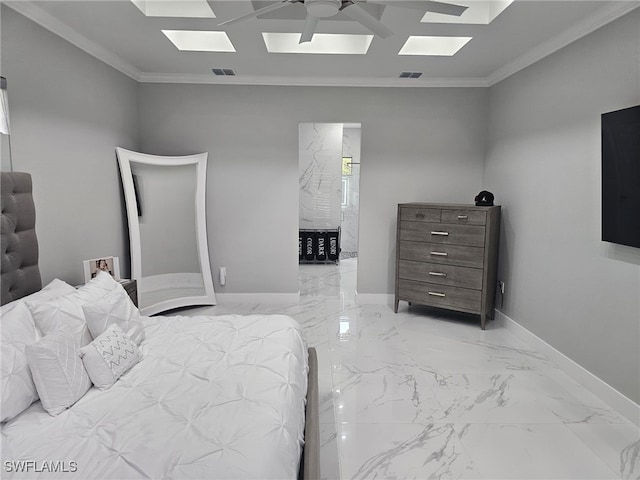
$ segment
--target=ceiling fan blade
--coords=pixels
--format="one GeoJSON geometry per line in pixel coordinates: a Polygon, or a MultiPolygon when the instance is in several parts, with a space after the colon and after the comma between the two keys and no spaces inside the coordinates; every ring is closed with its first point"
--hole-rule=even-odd
{"type": "Polygon", "coordinates": [[[389,6],[394,6],[419,10],[423,12],[430,12],[456,16],[461,16],[469,7],[451,3],[447,3],[438,1],[426,0],[400,0],[396,1],[372,0],[367,0],[367,3],[378,4],[389,6]]]}
{"type": "Polygon", "coordinates": [[[355,21],[356,21],[364,26],[376,35],[382,38],[386,38],[394,34],[393,32],[374,17],[365,10],[351,1],[343,3],[341,10],[346,16],[355,21]]]}
{"type": "Polygon", "coordinates": [[[461,16],[469,7],[455,4],[429,0],[423,3],[426,3],[427,11],[431,12],[436,13],[444,14],[454,16],[461,16]]]}
{"type": "Polygon", "coordinates": [[[280,1],[259,9],[253,12],[222,22],[218,24],[220,26],[229,25],[262,15],[279,9],[298,2],[300,0],[280,0],[280,1]]]}
{"type": "Polygon", "coordinates": [[[318,23],[319,19],[316,17],[311,15],[307,15],[305,25],[302,33],[300,39],[299,44],[311,41],[316,30],[318,23]]]}

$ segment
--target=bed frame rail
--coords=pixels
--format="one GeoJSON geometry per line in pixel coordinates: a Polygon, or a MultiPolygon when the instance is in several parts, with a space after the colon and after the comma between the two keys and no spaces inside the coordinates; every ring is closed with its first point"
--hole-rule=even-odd
{"type": "Polygon", "coordinates": [[[320,471],[320,448],[319,425],[319,404],[318,381],[318,362],[316,349],[313,347],[308,348],[308,362],[309,368],[305,428],[305,444],[301,461],[299,480],[320,480],[321,476],[320,471]]]}

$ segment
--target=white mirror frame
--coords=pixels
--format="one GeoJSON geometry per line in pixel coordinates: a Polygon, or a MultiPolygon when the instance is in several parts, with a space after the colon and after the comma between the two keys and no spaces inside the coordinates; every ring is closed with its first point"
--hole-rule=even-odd
{"type": "MultiPolygon", "coordinates": [[[[216,300],[210,266],[207,237],[205,200],[207,160],[208,153],[204,153],[186,156],[159,156],[140,153],[117,147],[116,151],[122,179],[129,230],[131,265],[131,275],[133,279],[139,280],[139,289],[142,277],[142,256],[140,230],[137,201],[132,172],[131,163],[135,163],[158,166],[174,166],[195,165],[197,174],[195,198],[195,209],[197,250],[204,288],[204,295],[188,296],[173,298],[140,308],[140,313],[147,316],[180,307],[199,305],[216,305],[216,300]]],[[[153,277],[144,277],[154,283],[163,283],[162,275],[157,275],[153,277]]],[[[141,300],[144,292],[138,291],[141,300]]]]}

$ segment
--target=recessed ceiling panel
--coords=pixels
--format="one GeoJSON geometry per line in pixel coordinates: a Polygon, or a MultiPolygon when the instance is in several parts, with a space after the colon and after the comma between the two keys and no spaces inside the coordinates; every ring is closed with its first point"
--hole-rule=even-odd
{"type": "Polygon", "coordinates": [[[427,23],[444,23],[467,24],[481,24],[488,25],[514,1],[512,0],[498,0],[488,1],[476,0],[459,1],[455,0],[455,4],[468,7],[466,11],[459,17],[431,12],[427,12],[420,22],[427,23]]]}
{"type": "Polygon", "coordinates": [[[181,51],[197,51],[220,52],[236,52],[234,47],[226,33],[221,31],[199,31],[177,30],[162,30],[169,40],[181,51]]]}
{"type": "MultiPolygon", "coordinates": [[[[297,3],[278,10],[283,16],[297,10],[299,19],[258,19],[222,28],[217,26],[219,19],[229,19],[254,11],[252,0],[207,0],[218,18],[178,18],[145,16],[130,0],[55,0],[1,1],[4,21],[15,22],[14,11],[39,24],[134,79],[143,82],[165,81],[178,82],[215,82],[253,84],[416,86],[484,86],[495,83],[637,8],[638,0],[601,1],[587,0],[529,0],[515,1],[488,25],[419,22],[425,11],[401,7],[404,1],[382,0],[386,6],[380,22],[395,33],[387,39],[375,38],[357,54],[293,55],[267,53],[262,32],[297,32],[290,51],[305,53],[296,43],[304,26],[305,4],[297,3]],[[408,37],[425,35],[443,37],[474,37],[455,56],[423,55],[430,52],[411,52],[408,46],[398,55],[408,37]],[[227,47],[180,46],[195,52],[180,51],[161,33],[160,29],[226,31],[229,38],[222,37],[227,47]],[[233,68],[242,73],[237,76],[214,77],[210,68],[233,68]],[[398,78],[399,72],[424,72],[419,79],[398,78]],[[202,52],[208,49],[234,51],[227,43],[230,38],[236,54],[202,52]]],[[[337,21],[342,14],[320,22],[318,34],[372,34],[365,27],[353,21],[337,21]]],[[[503,2],[479,0],[444,0],[454,3],[469,3],[468,16],[482,3],[493,7],[485,13],[484,23],[495,16],[503,2]]],[[[441,21],[454,23],[460,20],[446,16],[441,21]]],[[[375,4],[358,0],[359,6],[368,7],[375,4]]]]}
{"type": "Polygon", "coordinates": [[[398,54],[399,55],[443,56],[454,56],[466,43],[470,41],[472,37],[446,37],[424,36],[410,36],[398,54]]]}
{"type": "Polygon", "coordinates": [[[374,35],[336,34],[324,34],[318,33],[314,34],[312,41],[299,44],[301,34],[297,33],[267,33],[263,32],[262,34],[266,48],[269,53],[287,53],[357,55],[366,55],[374,35]]]}
{"type": "Polygon", "coordinates": [[[206,0],[182,0],[178,1],[172,0],[131,0],[134,5],[145,15],[149,17],[173,17],[196,18],[215,18],[216,16],[210,7],[206,0]]]}

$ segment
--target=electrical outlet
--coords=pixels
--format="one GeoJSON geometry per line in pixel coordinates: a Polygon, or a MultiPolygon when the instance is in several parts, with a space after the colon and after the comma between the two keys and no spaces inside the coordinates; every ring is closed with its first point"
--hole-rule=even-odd
{"type": "Polygon", "coordinates": [[[219,270],[219,275],[220,283],[223,287],[226,283],[226,276],[227,272],[226,271],[226,267],[220,267],[219,270]]]}

